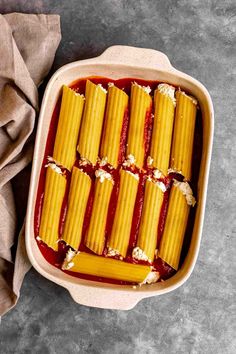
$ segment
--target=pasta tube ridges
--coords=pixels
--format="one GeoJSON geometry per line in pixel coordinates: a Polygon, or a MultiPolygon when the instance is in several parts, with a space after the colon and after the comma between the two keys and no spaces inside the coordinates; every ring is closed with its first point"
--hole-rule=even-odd
{"type": "Polygon", "coordinates": [[[124,117],[128,104],[128,95],[123,91],[111,84],[108,89],[108,94],[106,112],[105,117],[104,128],[101,145],[100,152],[100,157],[104,159],[105,158],[107,162],[115,168],[118,166],[119,158],[120,142],[121,136],[124,117]]]}
{"type": "Polygon", "coordinates": [[[115,213],[113,225],[112,229],[111,234],[108,240],[108,256],[120,255],[122,257],[126,257],[126,255],[129,243],[130,234],[132,223],[133,214],[139,181],[139,176],[128,171],[120,170],[120,186],[117,205],[115,213]]]}
{"type": "Polygon", "coordinates": [[[81,157],[88,159],[91,163],[95,165],[98,157],[101,133],[102,133],[103,120],[106,102],[106,92],[101,85],[97,85],[93,83],[88,79],[86,82],[86,89],[85,96],[86,100],[85,105],[81,127],[79,136],[79,140],[78,144],[77,149],[81,157]]]}
{"type": "Polygon", "coordinates": [[[172,136],[174,118],[175,100],[174,96],[175,88],[167,84],[160,84],[155,92],[154,105],[154,121],[152,139],[150,153],[151,163],[154,168],[159,171],[165,176],[167,175],[168,171],[170,155],[172,136]]]}
{"type": "Polygon", "coordinates": [[[131,87],[130,112],[130,117],[127,148],[126,156],[134,156],[136,166],[141,169],[143,167],[145,155],[145,122],[147,114],[151,111],[152,100],[149,94],[150,88],[141,86],[134,82],[131,87]]]}
{"type": "Polygon", "coordinates": [[[176,94],[177,99],[177,103],[176,107],[174,129],[170,163],[170,172],[176,172],[182,174],[185,179],[189,181],[191,180],[191,172],[192,156],[194,135],[195,125],[197,106],[197,101],[192,97],[187,95],[182,91],[178,90],[176,94]]]}
{"type": "Polygon", "coordinates": [[[100,169],[95,172],[96,177],[94,199],[93,203],[92,212],[89,225],[85,238],[85,245],[91,250],[95,253],[101,255],[103,252],[105,244],[105,231],[107,219],[109,204],[114,182],[113,181],[111,175],[107,172],[100,169]]]}
{"type": "Polygon", "coordinates": [[[70,187],[68,201],[68,209],[66,217],[65,224],[62,237],[63,240],[74,249],[77,250],[80,244],[82,237],[82,232],[85,213],[89,195],[91,186],[91,178],[77,167],[73,167],[70,187]]]}
{"type": "Polygon", "coordinates": [[[60,164],[64,167],[71,171],[71,170],[76,158],[76,148],[80,126],[83,111],[84,103],[84,96],[77,93],[65,85],[63,86],[62,99],[60,113],[56,136],[53,153],[53,158],[60,164]]]}
{"type": "Polygon", "coordinates": [[[44,197],[39,231],[39,236],[41,240],[54,250],[56,251],[58,248],[57,242],[59,238],[59,226],[61,213],[61,209],[66,189],[66,179],[64,175],[57,172],[51,165],[47,167],[45,187],[44,197]]]}

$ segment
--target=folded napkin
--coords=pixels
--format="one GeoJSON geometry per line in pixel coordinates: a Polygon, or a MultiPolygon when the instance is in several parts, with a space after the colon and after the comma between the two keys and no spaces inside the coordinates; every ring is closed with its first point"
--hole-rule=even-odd
{"type": "Polygon", "coordinates": [[[11,180],[31,162],[33,150],[33,138],[32,134],[35,126],[38,109],[38,87],[50,70],[58,46],[61,38],[60,25],[60,19],[58,15],[38,15],[14,13],[0,16],[0,317],[16,304],[19,296],[19,292],[25,273],[30,269],[30,264],[26,254],[24,238],[24,225],[19,236],[16,235],[17,220],[14,195],[11,180]],[[12,251],[16,246],[16,253],[14,257],[12,251]]]}

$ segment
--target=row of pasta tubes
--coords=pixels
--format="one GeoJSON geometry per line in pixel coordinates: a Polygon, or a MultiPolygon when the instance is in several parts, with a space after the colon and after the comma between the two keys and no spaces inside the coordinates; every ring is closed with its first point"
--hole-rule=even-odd
{"type": "Polygon", "coordinates": [[[191,168],[197,101],[192,97],[168,84],[159,84],[152,99],[149,88],[132,82],[130,99],[127,94],[113,84],[108,84],[108,90],[87,79],[86,84],[85,97],[66,86],[63,86],[61,108],[52,158],[47,165],[45,188],[39,233],[40,239],[53,249],[57,250],[59,238],[63,240],[76,252],[81,244],[85,213],[92,185],[94,182],[94,196],[90,220],[82,242],[95,254],[82,252],[74,253],[69,252],[63,267],[76,272],[135,282],[142,282],[152,269],[148,264],[152,264],[157,255],[174,269],[178,270],[180,257],[190,206],[196,204],[188,182],[191,181],[191,168]],[[131,229],[140,175],[140,170],[146,177],[142,212],[136,245],[133,250],[132,257],[137,260],[147,261],[147,265],[133,264],[119,261],[127,256],[131,229]],[[165,178],[171,171],[180,174],[184,177],[184,182],[173,180],[169,197],[169,204],[162,238],[157,252],[158,227],[164,195],[166,191],[165,178]],[[113,172],[119,167],[119,193],[111,231],[106,241],[105,234],[109,205],[114,185],[113,172]],[[67,183],[63,168],[71,172],[71,177],[66,218],[62,235],[59,235],[59,226],[63,201],[65,195],[67,183]],[[129,120],[126,150],[124,160],[120,162],[120,144],[124,117],[129,107],[129,120]],[[148,117],[153,110],[154,114],[152,118],[152,133],[148,157],[146,153],[145,131],[148,117]],[[94,166],[95,183],[86,171],[86,165],[94,166]],[[100,257],[107,247],[107,257],[100,257]],[[79,162],[75,165],[77,151],[79,155],[79,162]]]}

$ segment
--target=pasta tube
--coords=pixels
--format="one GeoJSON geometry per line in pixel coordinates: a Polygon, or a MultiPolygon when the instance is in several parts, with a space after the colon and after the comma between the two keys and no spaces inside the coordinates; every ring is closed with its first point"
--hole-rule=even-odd
{"type": "Polygon", "coordinates": [[[54,170],[54,164],[49,164],[46,174],[45,190],[41,217],[39,233],[39,236],[42,240],[44,242],[55,251],[58,249],[57,242],[59,238],[59,229],[61,210],[62,204],[66,189],[66,178],[61,174],[54,170]]]}
{"type": "Polygon", "coordinates": [[[90,254],[83,252],[73,255],[73,252],[69,251],[63,264],[62,269],[89,275],[118,280],[123,281],[138,283],[152,283],[157,281],[159,276],[158,272],[152,272],[150,266],[146,266],[142,265],[127,263],[122,261],[90,254]]]}
{"type": "Polygon", "coordinates": [[[175,88],[167,84],[160,84],[155,92],[154,97],[154,121],[150,154],[153,160],[153,166],[159,170],[162,174],[167,175],[168,171],[170,155],[174,117],[175,101],[174,94],[175,88]]]}
{"type": "Polygon", "coordinates": [[[83,224],[86,208],[91,186],[91,180],[89,176],[76,167],[73,167],[69,194],[68,201],[68,209],[66,217],[65,224],[62,237],[64,241],[76,250],[79,246],[81,241],[83,224]]]}
{"type": "Polygon", "coordinates": [[[105,232],[109,202],[113,187],[113,182],[110,178],[106,178],[101,183],[101,179],[96,179],[95,186],[95,192],[92,211],[89,227],[85,239],[85,245],[91,250],[95,253],[101,255],[103,252],[105,240],[105,232]]]}
{"type": "Polygon", "coordinates": [[[106,91],[101,85],[97,85],[88,80],[87,79],[86,84],[85,99],[86,97],[85,105],[79,138],[77,150],[82,158],[86,158],[93,164],[95,164],[98,156],[101,135],[106,101],[106,91]]]}
{"type": "Polygon", "coordinates": [[[132,155],[135,159],[135,163],[137,167],[142,168],[143,166],[145,154],[145,121],[148,111],[150,111],[152,102],[151,96],[149,94],[149,87],[143,87],[135,83],[133,83],[131,87],[130,117],[128,137],[127,156],[132,155]]]}
{"type": "Polygon", "coordinates": [[[120,147],[120,141],[123,123],[124,114],[128,104],[128,95],[123,91],[113,85],[108,87],[108,98],[105,119],[104,129],[101,146],[100,153],[100,158],[106,158],[108,163],[112,165],[116,168],[118,164],[118,160],[120,147]]]}
{"type": "Polygon", "coordinates": [[[147,179],[145,187],[144,201],[139,231],[138,237],[137,244],[133,251],[133,257],[137,259],[151,262],[154,260],[154,256],[157,244],[158,226],[165,188],[164,184],[160,182],[155,183],[147,179]]]}
{"type": "Polygon", "coordinates": [[[175,171],[180,173],[184,176],[186,180],[191,180],[191,167],[193,146],[195,125],[197,106],[197,101],[193,98],[187,95],[181,91],[176,92],[177,103],[175,117],[174,131],[171,154],[170,169],[171,171],[175,171]]]}
{"type": "Polygon", "coordinates": [[[125,257],[128,249],[130,233],[131,230],[133,214],[138,187],[139,179],[138,175],[134,175],[128,171],[122,170],[120,172],[120,188],[119,192],[117,205],[115,213],[114,220],[110,237],[108,241],[108,255],[112,256],[119,255],[125,257]]]}
{"type": "Polygon", "coordinates": [[[76,158],[76,148],[78,137],[84,103],[84,97],[78,94],[74,91],[68,87],[64,85],[63,88],[62,99],[60,113],[55,142],[53,154],[53,158],[61,165],[69,170],[71,170],[76,158]]]}
{"type": "Polygon", "coordinates": [[[176,270],[178,270],[179,263],[182,247],[185,232],[188,220],[190,205],[195,206],[195,200],[192,195],[192,191],[190,187],[187,182],[182,182],[174,181],[170,194],[169,204],[167,214],[163,235],[160,244],[159,257],[167,263],[176,270]]]}

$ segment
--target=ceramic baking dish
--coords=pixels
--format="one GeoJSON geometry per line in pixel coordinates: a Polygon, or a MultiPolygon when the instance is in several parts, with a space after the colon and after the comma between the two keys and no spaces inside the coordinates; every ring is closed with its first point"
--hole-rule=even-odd
{"type": "Polygon", "coordinates": [[[103,54],[98,57],[71,63],[62,67],[53,75],[46,88],[42,104],[38,125],[29,194],[26,222],[26,243],[29,259],[37,271],[47,278],[64,287],[68,290],[75,301],[81,304],[103,308],[116,309],[132,309],[141,299],[156,295],[160,295],[171,291],[177,288],[187,280],[193,270],[198,254],[201,238],[205,206],[213,136],[213,105],[209,94],[205,87],[198,81],[172,67],[166,55],[155,50],[122,46],[114,46],[107,49],[103,54]],[[203,126],[203,149],[198,184],[198,200],[196,213],[190,247],[184,262],[176,275],[164,282],[134,288],[130,285],[115,285],[80,279],[66,274],[47,262],[42,255],[39,249],[34,236],[34,214],[39,177],[50,123],[53,111],[63,84],[70,84],[77,79],[90,76],[101,76],[116,79],[128,77],[167,82],[180,87],[189,92],[198,99],[202,114],[203,126]]]}

